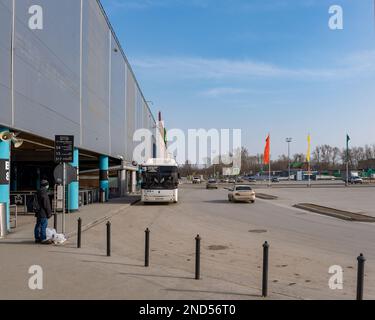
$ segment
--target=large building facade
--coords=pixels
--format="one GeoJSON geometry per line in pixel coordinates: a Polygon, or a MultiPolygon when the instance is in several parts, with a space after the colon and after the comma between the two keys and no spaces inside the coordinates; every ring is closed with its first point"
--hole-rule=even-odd
{"type": "MultiPolygon", "coordinates": [[[[0,0],[0,132],[16,132],[26,142],[20,150],[15,150],[10,141],[0,141],[0,157],[4,162],[3,172],[9,175],[9,189],[14,191],[26,188],[28,180],[36,180],[35,189],[44,172],[49,178],[53,163],[53,142],[55,135],[74,135],[76,149],[74,165],[80,169],[84,166],[88,173],[93,167],[92,163],[97,163],[100,170],[108,171],[111,165],[121,163],[122,167],[130,171],[133,187],[137,168],[132,165],[134,148],[133,135],[137,129],[147,129],[154,133],[153,154],[158,151],[158,123],[152,114],[128,61],[99,0],[0,0]],[[31,162],[36,162],[32,169],[24,169],[31,162]],[[32,177],[27,176],[31,171],[36,172],[32,177]]],[[[1,191],[0,202],[5,202],[9,197],[7,186],[3,182],[1,191]]],[[[77,204],[73,203],[71,208],[76,210],[77,204]]],[[[99,184],[104,187],[108,184],[99,184]]]]}

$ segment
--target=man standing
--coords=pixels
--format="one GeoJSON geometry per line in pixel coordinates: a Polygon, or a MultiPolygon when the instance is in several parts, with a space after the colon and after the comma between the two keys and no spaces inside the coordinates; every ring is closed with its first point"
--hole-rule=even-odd
{"type": "Polygon", "coordinates": [[[52,216],[52,212],[50,200],[48,195],[49,183],[47,180],[41,180],[41,189],[37,192],[36,199],[33,201],[37,203],[35,203],[34,208],[35,216],[37,219],[34,232],[35,239],[35,243],[51,244],[51,240],[47,240],[46,234],[46,230],[48,226],[48,219],[52,216]]]}

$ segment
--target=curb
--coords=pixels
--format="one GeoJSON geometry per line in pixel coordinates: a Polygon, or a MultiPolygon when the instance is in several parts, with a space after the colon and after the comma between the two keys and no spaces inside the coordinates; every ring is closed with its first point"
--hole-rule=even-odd
{"type": "Polygon", "coordinates": [[[301,204],[297,204],[293,205],[293,207],[307,211],[333,217],[339,219],[347,221],[358,222],[375,222],[375,218],[371,216],[336,209],[317,205],[308,203],[299,203],[301,204]]]}
{"type": "Polygon", "coordinates": [[[261,193],[257,193],[255,194],[256,198],[257,198],[265,200],[275,200],[279,198],[277,196],[261,193]]]}
{"type": "Polygon", "coordinates": [[[141,202],[141,199],[138,199],[134,201],[129,205],[131,206],[135,205],[141,202]]]}

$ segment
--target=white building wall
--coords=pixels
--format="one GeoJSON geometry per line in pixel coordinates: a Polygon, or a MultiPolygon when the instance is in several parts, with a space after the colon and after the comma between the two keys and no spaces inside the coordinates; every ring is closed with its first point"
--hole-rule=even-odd
{"type": "Polygon", "coordinates": [[[29,0],[16,0],[14,13],[12,8],[13,0],[0,0],[0,125],[27,132],[53,140],[56,134],[65,134],[74,135],[77,147],[117,158],[122,155],[126,161],[132,161],[132,154],[134,149],[133,136],[135,130],[143,127],[154,129],[155,121],[148,107],[130,66],[99,2],[95,0],[66,0],[62,1],[42,0],[36,1],[43,9],[43,30],[31,30],[28,25],[30,16],[27,9],[36,2],[29,0]],[[12,51],[12,37],[14,41],[12,51]]]}

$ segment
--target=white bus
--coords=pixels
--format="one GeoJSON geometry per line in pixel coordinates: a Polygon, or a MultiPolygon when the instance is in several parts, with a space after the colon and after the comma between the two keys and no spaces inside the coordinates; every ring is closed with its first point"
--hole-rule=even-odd
{"type": "Polygon", "coordinates": [[[178,203],[178,187],[179,183],[178,166],[174,159],[162,159],[155,158],[148,160],[145,164],[141,166],[142,170],[141,197],[141,201],[144,203],[157,203],[161,202],[174,203],[178,203]]]}

